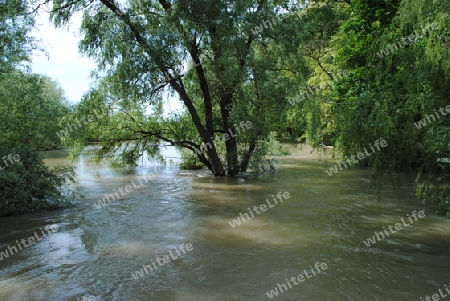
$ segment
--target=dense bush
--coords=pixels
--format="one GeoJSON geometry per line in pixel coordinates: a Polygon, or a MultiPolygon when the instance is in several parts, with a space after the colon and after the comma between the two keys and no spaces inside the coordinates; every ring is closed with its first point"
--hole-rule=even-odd
{"type": "Polygon", "coordinates": [[[48,76],[28,73],[32,50],[39,48],[31,33],[34,25],[35,7],[31,1],[2,1],[0,9],[0,144],[0,216],[17,214],[42,209],[56,208],[69,203],[74,196],[69,187],[74,179],[74,172],[72,167],[58,167],[51,169],[45,166],[42,158],[36,150],[60,148],[61,143],[57,133],[62,130],[59,120],[70,112],[64,93],[60,86],[48,76]]]}
{"type": "Polygon", "coordinates": [[[20,161],[13,164],[9,161],[7,167],[3,160],[1,160],[0,181],[0,215],[10,215],[23,213],[37,210],[58,208],[70,204],[74,196],[73,190],[70,189],[70,184],[74,182],[74,171],[72,166],[56,167],[51,169],[44,165],[42,156],[38,152],[25,149],[11,149],[8,151],[4,150],[0,151],[0,158],[9,154],[20,156],[20,161]]]}
{"type": "MultiPolygon", "coordinates": [[[[293,98],[292,116],[306,116],[305,138],[312,146],[331,145],[346,158],[359,152],[378,139],[385,139],[389,146],[360,161],[361,166],[371,167],[374,177],[374,186],[380,188],[387,178],[398,186],[402,184],[399,180],[408,175],[407,179],[416,179],[417,195],[429,210],[450,217],[450,167],[447,160],[450,156],[450,144],[448,139],[450,131],[450,119],[443,110],[450,105],[450,54],[449,50],[450,32],[450,2],[446,0],[392,0],[372,1],[364,0],[342,1],[317,0],[305,15],[298,33],[307,47],[301,48],[310,69],[301,85],[299,95],[293,98]]],[[[303,125],[304,119],[299,117],[299,123],[303,125]]]]}

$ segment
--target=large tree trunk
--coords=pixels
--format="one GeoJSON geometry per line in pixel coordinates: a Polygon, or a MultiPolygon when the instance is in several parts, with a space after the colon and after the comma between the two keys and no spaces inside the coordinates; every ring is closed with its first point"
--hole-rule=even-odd
{"type": "MultiPolygon", "coordinates": [[[[193,40],[189,51],[193,60],[195,64],[195,68],[199,81],[202,92],[205,112],[206,128],[203,133],[199,132],[205,145],[211,145],[210,149],[206,148],[211,167],[208,166],[215,176],[223,176],[225,173],[221,162],[216,150],[216,147],[214,143],[214,134],[213,111],[213,105],[208,83],[202,66],[200,62],[199,55],[199,50],[195,40],[193,40]]],[[[196,124],[197,129],[203,127],[200,122],[198,127],[196,124]]],[[[195,122],[199,122],[193,120],[195,124],[195,122]]]]}
{"type": "MultiPolygon", "coordinates": [[[[179,95],[188,110],[194,124],[205,145],[211,145],[211,147],[206,147],[206,151],[210,165],[207,165],[211,170],[215,176],[223,176],[225,173],[222,163],[218,155],[214,142],[214,133],[212,117],[212,101],[208,86],[207,81],[200,63],[198,55],[198,50],[195,42],[188,47],[191,55],[196,65],[196,69],[200,82],[203,95],[206,114],[206,129],[203,125],[197,111],[188,95],[182,82],[178,82],[176,78],[171,75],[164,62],[161,59],[152,57],[151,47],[141,34],[138,29],[131,21],[128,15],[121,11],[114,2],[106,0],[99,0],[120,18],[129,28],[136,41],[150,57],[154,58],[161,71],[168,79],[170,84],[179,95]]],[[[227,149],[228,171],[228,175],[236,175],[238,171],[237,160],[237,149],[235,137],[226,142],[227,149]]],[[[229,112],[226,112],[223,124],[224,128],[234,130],[233,125],[228,123],[229,117],[229,112]]],[[[171,6],[166,0],[159,0],[166,11],[170,10],[171,6]]],[[[225,105],[231,104],[231,94],[228,93],[225,105]]]]}
{"type": "Polygon", "coordinates": [[[221,98],[220,107],[221,107],[222,123],[223,129],[227,134],[229,129],[234,134],[229,136],[231,137],[225,141],[227,162],[227,174],[230,176],[236,176],[239,172],[239,167],[237,147],[237,141],[235,137],[236,131],[234,125],[230,121],[230,114],[232,107],[232,94],[229,92],[225,92],[221,98]]]}
{"type": "Polygon", "coordinates": [[[215,176],[224,176],[225,172],[221,161],[217,153],[215,144],[213,140],[214,136],[214,132],[206,130],[202,123],[192,102],[186,92],[183,86],[182,88],[176,81],[172,80],[171,83],[172,87],[177,91],[183,101],[189,112],[191,116],[192,121],[201,137],[203,142],[205,143],[205,147],[211,167],[208,165],[212,172],[215,176]],[[207,147],[209,145],[212,147],[207,147]]]}
{"type": "Polygon", "coordinates": [[[221,161],[217,153],[214,142],[213,140],[208,137],[210,137],[212,137],[208,134],[207,133],[208,139],[207,137],[206,143],[204,139],[205,144],[209,143],[213,146],[211,149],[207,150],[209,161],[211,165],[211,170],[215,176],[224,176],[225,172],[221,161]]]}

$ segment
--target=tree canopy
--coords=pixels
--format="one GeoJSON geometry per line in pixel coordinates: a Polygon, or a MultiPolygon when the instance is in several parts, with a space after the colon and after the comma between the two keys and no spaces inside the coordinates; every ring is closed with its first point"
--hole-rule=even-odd
{"type": "MultiPolygon", "coordinates": [[[[130,164],[145,151],[152,155],[156,154],[160,140],[191,150],[215,175],[235,175],[248,169],[252,156],[261,150],[270,133],[271,125],[283,122],[287,104],[286,98],[291,91],[288,87],[295,84],[294,78],[286,74],[296,72],[285,68],[285,62],[291,58],[292,41],[288,32],[294,29],[301,6],[275,1],[180,1],[176,2],[136,0],[118,3],[111,1],[53,1],[53,21],[58,25],[68,22],[74,11],[83,10],[82,37],[80,48],[83,53],[98,60],[99,85],[83,101],[83,108],[101,106],[110,111],[107,117],[91,128],[102,126],[96,135],[102,144],[101,155],[108,154],[130,164]],[[167,117],[162,115],[162,92],[175,94],[182,102],[187,114],[173,114],[167,117]],[[241,122],[253,124],[251,128],[236,134],[241,122]],[[131,141],[119,157],[112,154],[122,148],[124,141],[131,141]],[[111,128],[119,128],[119,131],[110,131],[111,128]]],[[[77,139],[66,141],[73,145],[81,145],[82,137],[75,135],[77,139]]],[[[86,132],[85,138],[92,135],[86,132]]]]}
{"type": "Polygon", "coordinates": [[[7,77],[0,81],[0,118],[2,121],[0,124],[0,143],[5,147],[27,147],[36,150],[54,149],[61,148],[61,141],[57,136],[57,132],[60,128],[61,119],[70,112],[69,107],[65,99],[64,93],[62,89],[58,84],[48,77],[40,75],[25,73],[19,70],[15,70],[8,73],[7,77]]]}
{"type": "MultiPolygon", "coordinates": [[[[333,145],[338,147],[346,157],[355,154],[379,139],[384,139],[389,143],[389,147],[363,160],[360,164],[372,167],[376,179],[382,179],[387,175],[397,180],[399,172],[416,176],[419,197],[442,215],[450,211],[449,185],[450,181],[449,166],[450,145],[448,141],[450,120],[446,108],[450,110],[449,91],[449,20],[450,5],[448,1],[396,0],[371,1],[365,0],[354,0],[349,2],[329,1],[319,1],[307,11],[314,16],[320,15],[320,11],[331,9],[329,24],[340,24],[334,28],[331,35],[322,42],[323,48],[315,47],[309,62],[312,70],[305,85],[317,85],[331,74],[336,74],[337,70],[345,71],[347,75],[332,81],[330,85],[316,90],[311,97],[302,97],[291,110],[307,116],[306,136],[312,145],[333,145]],[[420,121],[427,121],[425,126],[419,126],[420,121]]],[[[319,35],[324,27],[318,26],[314,31],[319,35]]]]}
{"type": "Polygon", "coordinates": [[[0,8],[0,74],[4,75],[6,71],[10,71],[12,68],[17,67],[24,62],[29,61],[29,57],[30,53],[36,46],[30,32],[34,25],[34,16],[30,13],[28,3],[22,0],[10,0],[6,1],[2,1],[0,8]]]}
{"type": "Polygon", "coordinates": [[[421,0],[361,0],[343,1],[333,0],[299,1],[201,1],[133,0],[117,2],[109,0],[51,1],[53,7],[52,20],[57,25],[65,24],[80,10],[83,14],[81,52],[96,59],[98,65],[97,86],[84,97],[76,113],[77,118],[100,109],[107,113],[65,139],[66,145],[82,148],[88,141],[98,141],[102,145],[96,155],[132,164],[142,153],[157,156],[161,140],[187,149],[216,175],[235,175],[260,164],[273,131],[280,137],[304,141],[316,147],[332,145],[345,157],[359,152],[379,139],[388,140],[389,147],[359,161],[360,165],[371,167],[377,180],[389,175],[393,180],[402,172],[416,177],[419,197],[443,215],[450,210],[449,187],[449,118],[445,117],[449,103],[448,93],[449,57],[449,2],[444,0],[429,1],[421,0]],[[185,111],[168,115],[163,113],[163,96],[167,93],[176,96],[183,104],[185,111]],[[242,122],[248,122],[253,126],[227,139],[219,139],[229,132],[236,133],[242,122]]]}
{"type": "Polygon", "coordinates": [[[0,121],[0,215],[6,215],[22,213],[35,210],[53,208],[68,204],[74,196],[68,186],[73,180],[74,173],[72,167],[57,167],[51,170],[45,165],[38,150],[61,148],[61,142],[56,133],[61,129],[60,120],[70,111],[61,88],[57,83],[48,77],[29,73],[27,66],[31,52],[38,46],[29,34],[34,24],[34,17],[28,3],[14,0],[0,6],[0,121]]]}

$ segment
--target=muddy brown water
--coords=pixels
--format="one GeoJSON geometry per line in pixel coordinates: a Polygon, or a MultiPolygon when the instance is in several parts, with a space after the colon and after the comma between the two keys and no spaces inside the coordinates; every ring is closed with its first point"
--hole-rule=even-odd
{"type": "Polygon", "coordinates": [[[282,158],[276,174],[254,176],[249,175],[235,179],[210,177],[206,172],[182,172],[174,165],[147,164],[133,168],[112,169],[105,165],[94,165],[83,159],[71,163],[63,152],[48,153],[46,163],[51,166],[68,163],[76,165],[78,182],[87,200],[74,207],[57,211],[33,213],[14,217],[0,218],[0,253],[22,240],[40,234],[40,240],[0,260],[0,300],[168,300],[182,301],[213,300],[271,300],[267,293],[279,286],[284,290],[272,300],[419,300],[445,290],[450,282],[450,222],[427,211],[424,217],[368,247],[363,242],[384,228],[400,222],[413,212],[424,209],[414,196],[412,188],[396,190],[384,188],[381,203],[370,189],[370,171],[357,169],[344,170],[330,177],[324,170],[336,162],[321,160],[307,148],[295,148],[292,155],[282,158]],[[255,206],[267,203],[268,198],[273,207],[234,227],[228,223],[255,206]],[[120,197],[98,208],[93,203],[115,191],[120,197]],[[274,206],[272,196],[281,192],[289,192],[290,197],[274,206]],[[311,276],[311,267],[317,262],[327,264],[327,268],[311,276]],[[42,238],[41,230],[52,225],[59,230],[42,238]],[[306,273],[311,277],[303,282],[288,280],[306,273]],[[155,176],[147,182],[138,180],[149,173],[155,176]],[[148,266],[146,273],[142,266],[153,264],[153,272],[148,266]],[[189,243],[192,250],[185,250],[189,243]],[[142,275],[134,274],[140,270],[142,275]]]}

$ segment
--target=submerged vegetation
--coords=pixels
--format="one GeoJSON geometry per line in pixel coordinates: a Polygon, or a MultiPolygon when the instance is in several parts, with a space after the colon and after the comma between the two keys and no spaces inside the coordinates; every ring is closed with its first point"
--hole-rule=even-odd
{"type": "Polygon", "coordinates": [[[61,166],[51,169],[44,164],[42,156],[38,152],[23,148],[19,149],[13,150],[15,154],[20,156],[20,161],[0,171],[0,215],[10,215],[45,209],[53,209],[63,207],[71,204],[75,196],[74,190],[70,187],[70,183],[74,181],[74,169],[70,166],[61,166]]]}
{"type": "MultiPolygon", "coordinates": [[[[0,128],[7,155],[13,148],[50,149],[63,145],[72,149],[74,156],[83,153],[85,146],[96,142],[95,160],[107,159],[117,165],[135,164],[141,156],[159,157],[162,143],[179,147],[182,151],[182,168],[207,168],[216,176],[234,176],[247,171],[268,171],[274,168],[272,155],[287,154],[277,141],[303,141],[317,148],[333,147],[344,157],[359,153],[373,141],[386,140],[388,146],[358,161],[359,165],[371,168],[376,184],[387,176],[395,181],[403,173],[416,179],[418,197],[435,212],[450,217],[450,119],[449,82],[450,68],[450,3],[446,0],[372,0],[262,1],[151,1],[133,0],[118,2],[105,0],[91,1],[49,0],[52,21],[57,26],[68,24],[76,11],[83,12],[80,51],[98,62],[96,84],[72,110],[66,105],[61,89],[48,78],[27,73],[22,65],[36,44],[28,35],[34,19],[26,5],[19,1],[11,2],[9,9],[0,11],[5,30],[0,65],[1,123],[0,128]],[[183,109],[167,112],[167,98],[180,105],[183,109]],[[241,128],[248,122],[252,127],[241,128]]],[[[64,170],[63,177],[71,178],[69,170],[64,170]]]]}
{"type": "MultiPolygon", "coordinates": [[[[371,167],[376,181],[388,176],[396,180],[398,173],[413,175],[416,180],[418,197],[431,209],[442,215],[450,215],[450,165],[440,158],[450,158],[450,118],[442,113],[443,109],[450,111],[449,89],[450,59],[449,44],[450,38],[449,23],[450,1],[404,0],[366,1],[316,1],[317,5],[309,11],[311,19],[324,13],[339,25],[321,34],[330,37],[319,47],[315,47],[309,52],[311,73],[305,80],[305,85],[318,83],[342,70],[348,70],[346,76],[334,82],[331,87],[319,91],[296,106],[293,110],[301,110],[309,119],[306,129],[308,142],[314,145],[324,144],[337,146],[345,157],[358,152],[377,139],[385,139],[390,145],[360,163],[371,167]],[[432,120],[425,127],[417,128],[414,124],[424,118],[432,120]],[[393,51],[382,57],[377,54],[390,45],[393,51]],[[404,48],[393,45],[397,41],[402,41],[404,48]],[[430,114],[436,115],[431,119],[430,114]]],[[[319,25],[315,33],[319,36],[321,31],[319,25]]]]}

